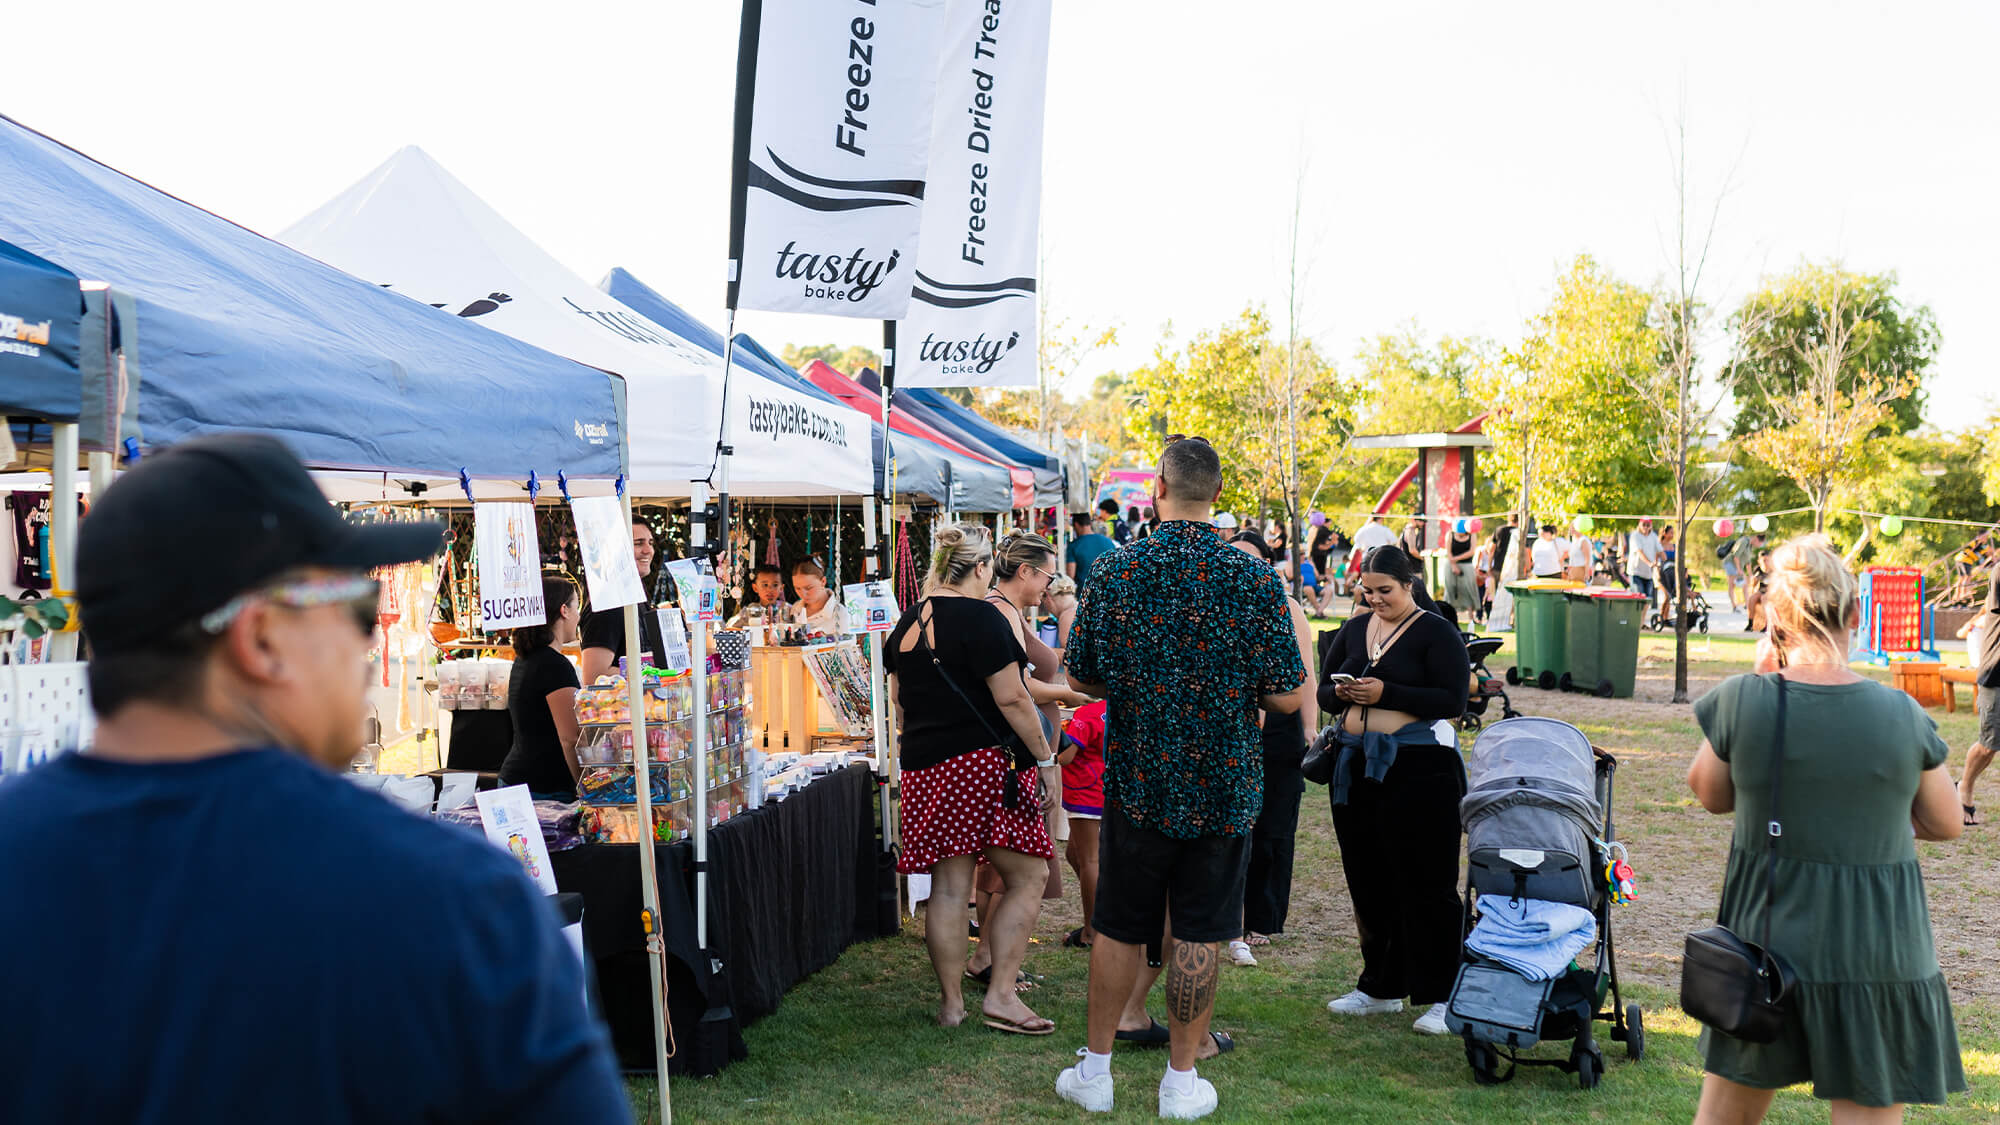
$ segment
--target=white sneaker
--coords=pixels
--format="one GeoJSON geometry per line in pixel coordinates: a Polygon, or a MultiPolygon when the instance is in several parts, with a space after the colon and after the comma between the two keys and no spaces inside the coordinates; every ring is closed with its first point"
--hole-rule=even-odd
{"type": "Polygon", "coordinates": [[[1240,966],[1256,966],[1258,962],[1247,942],[1241,939],[1234,939],[1229,944],[1229,952],[1233,964],[1240,966]]]}
{"type": "Polygon", "coordinates": [[[1444,1035],[1450,1032],[1445,1020],[1446,1004],[1439,1003],[1431,1006],[1428,1011],[1414,1022],[1413,1029],[1420,1033],[1431,1035],[1444,1035]]]}
{"type": "Polygon", "coordinates": [[[1218,1096],[1214,1086],[1208,1080],[1197,1077],[1194,1082],[1194,1093],[1184,1094],[1162,1086],[1158,1096],[1158,1115],[1163,1118],[1176,1119],[1196,1119],[1212,1113],[1218,1107],[1218,1096]]]}
{"type": "Polygon", "coordinates": [[[1403,1010],[1403,1001],[1399,999],[1381,999],[1358,990],[1328,1002],[1327,1007],[1331,1012],[1341,1015],[1363,1015],[1397,1013],[1403,1010]]]}
{"type": "MultiPolygon", "coordinates": [[[[1080,1065],[1062,1070],[1056,1082],[1056,1090],[1060,1097],[1079,1106],[1089,1112],[1108,1112],[1113,1109],[1114,1097],[1113,1079],[1109,1072],[1090,1079],[1083,1079],[1080,1065]]],[[[1078,1053],[1080,1058],[1086,1049],[1079,1049],[1078,1053]]]]}

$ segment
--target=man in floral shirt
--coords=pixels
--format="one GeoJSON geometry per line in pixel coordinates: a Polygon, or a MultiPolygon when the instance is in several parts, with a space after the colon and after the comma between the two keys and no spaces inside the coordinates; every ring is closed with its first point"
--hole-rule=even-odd
{"type": "Polygon", "coordinates": [[[1220,542],[1209,521],[1223,482],[1218,455],[1203,438],[1171,439],[1158,467],[1156,506],[1164,520],[1155,534],[1104,557],[1091,569],[1067,652],[1072,687],[1108,700],[1100,881],[1094,916],[1088,1045],[1078,1066],[1062,1072],[1057,1092],[1089,1110],[1110,1110],[1113,1092],[1108,1063],[1122,1010],[1139,980],[1146,945],[1159,938],[1171,914],[1173,951],[1165,988],[1170,1020],[1171,1061],[1158,1095],[1161,1116],[1197,1118],[1215,1109],[1215,1088],[1193,1072],[1214,1006],[1220,943],[1239,935],[1249,837],[1262,805],[1263,771],[1257,711],[1296,712],[1304,702],[1307,680],[1281,583],[1272,567],[1220,542]]]}

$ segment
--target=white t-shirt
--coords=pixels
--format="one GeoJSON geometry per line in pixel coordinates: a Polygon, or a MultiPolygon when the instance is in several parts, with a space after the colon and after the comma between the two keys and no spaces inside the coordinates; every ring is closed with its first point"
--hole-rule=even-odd
{"type": "Polygon", "coordinates": [[[1536,540],[1531,549],[1531,560],[1535,578],[1559,575],[1562,569],[1566,545],[1558,537],[1544,536],[1536,540]]]}
{"type": "Polygon", "coordinates": [[[1661,544],[1657,534],[1650,532],[1634,532],[1629,539],[1629,569],[1632,577],[1652,579],[1655,575],[1654,565],[1646,560],[1658,560],[1661,556],[1661,544]]]}
{"type": "Polygon", "coordinates": [[[1568,552],[1569,566],[1574,567],[1589,567],[1592,563],[1592,551],[1591,542],[1587,536],[1580,535],[1569,543],[1568,552]]]}
{"type": "Polygon", "coordinates": [[[1379,547],[1393,544],[1398,541],[1397,536],[1384,524],[1371,521],[1358,530],[1353,537],[1355,552],[1365,557],[1367,552],[1379,547]]]}

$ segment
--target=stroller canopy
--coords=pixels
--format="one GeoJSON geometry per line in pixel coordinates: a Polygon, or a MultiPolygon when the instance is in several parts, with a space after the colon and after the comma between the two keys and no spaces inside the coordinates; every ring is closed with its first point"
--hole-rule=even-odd
{"type": "Polygon", "coordinates": [[[1601,821],[1602,811],[1596,785],[1594,755],[1589,738],[1571,724],[1541,717],[1524,717],[1505,720],[1483,731],[1474,745],[1468,769],[1469,791],[1460,808],[1467,825],[1480,816],[1522,802],[1558,807],[1579,818],[1587,828],[1601,821]]]}

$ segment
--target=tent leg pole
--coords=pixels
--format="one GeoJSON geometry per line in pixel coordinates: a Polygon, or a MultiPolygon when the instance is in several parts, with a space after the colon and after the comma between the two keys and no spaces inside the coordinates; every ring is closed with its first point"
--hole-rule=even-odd
{"type": "MultiPolygon", "coordinates": [[[[644,674],[636,659],[627,663],[627,685],[633,743],[635,785],[640,829],[644,836],[639,848],[642,889],[642,927],[645,935],[652,1009],[655,1058],[663,1125],[671,1125],[667,1044],[667,1012],[665,1002],[665,950],[660,919],[660,903],[657,862],[650,793],[650,765],[644,706],[644,674]]],[[[623,607],[624,625],[627,638],[641,638],[638,604],[623,607]]],[[[631,525],[633,509],[629,492],[624,498],[626,525],[631,525]]]]}
{"type": "MultiPolygon", "coordinates": [[[[75,423],[59,423],[52,426],[51,551],[53,577],[51,595],[66,600],[74,621],[75,567],[77,531],[77,469],[79,434],[75,423]]],[[[47,658],[51,663],[76,660],[80,633],[74,627],[51,635],[47,658]]]]}

